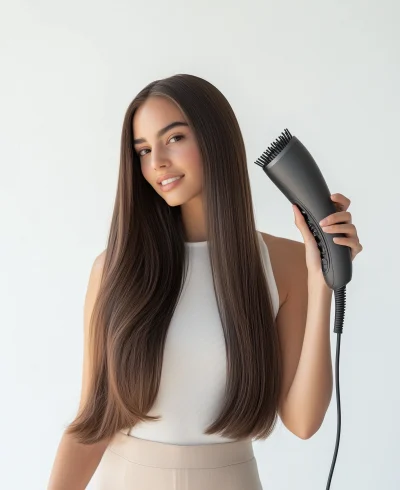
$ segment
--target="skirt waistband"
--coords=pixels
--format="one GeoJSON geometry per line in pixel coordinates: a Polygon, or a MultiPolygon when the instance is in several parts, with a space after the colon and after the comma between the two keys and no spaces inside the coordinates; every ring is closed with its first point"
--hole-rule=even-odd
{"type": "Polygon", "coordinates": [[[147,466],[152,466],[160,468],[215,468],[242,463],[250,460],[254,458],[253,446],[251,439],[229,442],[198,445],[179,445],[164,443],[143,439],[128,435],[126,431],[118,431],[109,444],[107,449],[131,462],[147,466]]]}

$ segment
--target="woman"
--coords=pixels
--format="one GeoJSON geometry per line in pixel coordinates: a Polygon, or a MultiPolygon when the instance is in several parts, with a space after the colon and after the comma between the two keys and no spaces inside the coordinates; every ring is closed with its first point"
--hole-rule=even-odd
{"type": "MultiPolygon", "coordinates": [[[[81,401],[77,416],[64,433],[58,449],[49,484],[49,490],[83,490],[91,479],[97,490],[221,490],[258,490],[262,488],[251,442],[268,438],[279,418],[292,433],[305,440],[313,435],[322,423],[332,395],[332,368],[330,354],[330,311],[332,292],[326,285],[321,270],[319,250],[300,212],[294,207],[295,221],[304,239],[303,243],[256,231],[244,143],[236,117],[224,96],[209,82],[191,75],[177,75],[148,84],[134,99],[126,112],[122,131],[120,173],[107,248],[94,260],[85,300],[84,357],[81,401]]],[[[347,234],[337,243],[351,247],[353,259],[362,249],[348,209],[350,201],[340,194],[332,197],[339,212],[327,217],[328,231],[347,234]]]]}

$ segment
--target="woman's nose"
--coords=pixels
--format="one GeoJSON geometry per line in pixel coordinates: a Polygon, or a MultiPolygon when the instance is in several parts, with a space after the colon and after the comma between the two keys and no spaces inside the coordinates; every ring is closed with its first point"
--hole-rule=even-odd
{"type": "Polygon", "coordinates": [[[160,167],[168,166],[170,162],[166,155],[166,153],[161,150],[153,150],[151,153],[151,163],[152,167],[156,169],[160,167]]]}

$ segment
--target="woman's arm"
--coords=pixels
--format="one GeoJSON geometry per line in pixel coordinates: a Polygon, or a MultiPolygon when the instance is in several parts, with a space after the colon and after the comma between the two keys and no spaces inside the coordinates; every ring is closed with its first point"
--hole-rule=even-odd
{"type": "Polygon", "coordinates": [[[59,444],[48,485],[47,490],[84,490],[90,481],[109,443],[109,439],[90,445],[84,445],[78,442],[72,435],[64,433],[59,444]]]}
{"type": "Polygon", "coordinates": [[[317,432],[323,421],[331,399],[333,382],[330,342],[330,315],[332,292],[326,285],[322,275],[313,275],[309,273],[306,262],[304,243],[279,237],[268,238],[264,236],[271,256],[273,269],[280,296],[280,308],[276,318],[283,365],[283,376],[279,410],[279,415],[286,428],[302,439],[307,439],[317,432]]]}
{"type": "Polygon", "coordinates": [[[330,315],[332,295],[333,291],[327,287],[322,275],[314,276],[308,273],[305,257],[305,243],[284,239],[280,239],[279,252],[286,258],[280,262],[287,285],[287,296],[277,315],[277,324],[283,360],[283,383],[279,414],[285,426],[293,433],[303,439],[308,439],[317,432],[323,421],[332,397],[333,379],[330,340],[330,315]]]}
{"type": "MultiPolygon", "coordinates": [[[[326,285],[321,267],[320,254],[315,238],[308,227],[303,215],[297,206],[293,205],[295,223],[302,235],[304,244],[288,240],[289,245],[285,252],[285,277],[289,277],[293,271],[288,288],[287,302],[278,314],[282,339],[282,349],[284,353],[285,375],[284,390],[282,394],[281,411],[284,423],[303,438],[309,438],[318,430],[322,423],[331,399],[333,382],[330,343],[330,311],[333,291],[326,285]]],[[[338,245],[349,247],[352,261],[363,249],[356,228],[353,223],[351,214],[348,210],[351,200],[342,194],[338,193],[330,195],[337,211],[320,222],[325,233],[343,233],[342,237],[332,238],[338,245]]]]}
{"type": "MultiPolygon", "coordinates": [[[[106,439],[94,444],[86,445],[79,443],[74,436],[64,433],[59,444],[53,465],[47,490],[84,490],[92,477],[109,443],[110,439],[106,439]]],[[[80,410],[87,397],[89,375],[90,371],[89,358],[89,333],[90,319],[93,308],[98,292],[104,261],[105,251],[94,260],[91,271],[86,294],[84,308],[84,346],[81,395],[78,412],[80,410]]]]}

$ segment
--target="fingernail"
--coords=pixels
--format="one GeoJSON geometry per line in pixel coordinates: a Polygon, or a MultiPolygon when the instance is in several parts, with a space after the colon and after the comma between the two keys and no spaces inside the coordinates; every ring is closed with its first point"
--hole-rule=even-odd
{"type": "Polygon", "coordinates": [[[322,220],[318,223],[322,226],[326,224],[327,224],[327,220],[325,219],[322,220]]]}

